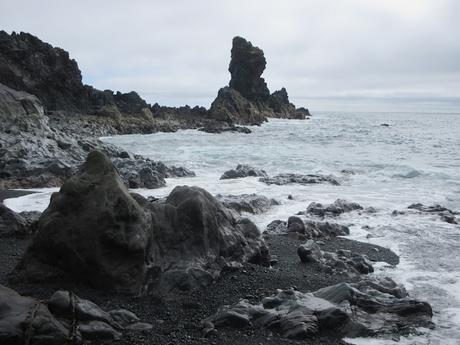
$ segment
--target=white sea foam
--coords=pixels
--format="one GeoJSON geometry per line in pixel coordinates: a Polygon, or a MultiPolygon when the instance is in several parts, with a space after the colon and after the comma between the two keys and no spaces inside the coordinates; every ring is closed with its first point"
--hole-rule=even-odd
{"type": "MultiPolygon", "coordinates": [[[[230,133],[216,135],[190,130],[168,133],[120,136],[102,139],[132,151],[169,164],[182,165],[195,171],[198,176],[193,178],[167,179],[167,187],[153,190],[134,190],[145,196],[165,196],[177,185],[199,185],[214,194],[236,194],[255,193],[279,200],[282,204],[261,215],[248,215],[262,230],[274,219],[286,220],[290,216],[305,209],[310,202],[330,203],[339,198],[357,202],[366,207],[374,207],[378,212],[359,214],[355,212],[338,217],[336,221],[351,228],[351,238],[388,247],[400,255],[400,264],[396,267],[378,263],[375,274],[385,274],[406,285],[412,296],[428,301],[434,307],[436,328],[432,330],[421,329],[419,334],[397,340],[380,339],[355,339],[349,341],[355,344],[460,344],[460,226],[444,223],[435,215],[423,215],[410,212],[404,215],[392,216],[392,210],[403,210],[412,203],[441,204],[460,212],[460,123],[455,115],[429,114],[347,114],[329,113],[315,116],[309,121],[272,120],[260,127],[252,127],[253,133],[249,135],[230,133]],[[256,178],[229,180],[218,180],[224,171],[235,167],[239,163],[246,163],[265,170],[271,175],[286,172],[331,174],[341,182],[340,186],[322,184],[305,186],[295,185],[280,186],[263,184],[256,178]],[[392,123],[391,127],[380,127],[379,123],[392,123]],[[351,170],[354,174],[343,173],[342,169],[351,170]],[[294,200],[287,200],[290,194],[294,200]]],[[[41,193],[6,200],[6,205],[17,211],[46,209],[52,190],[46,190],[41,193]]]]}

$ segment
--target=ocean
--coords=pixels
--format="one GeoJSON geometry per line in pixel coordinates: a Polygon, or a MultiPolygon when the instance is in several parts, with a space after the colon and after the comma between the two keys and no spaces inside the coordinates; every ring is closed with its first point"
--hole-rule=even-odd
{"type": "MultiPolygon", "coordinates": [[[[352,113],[316,112],[310,120],[285,120],[273,119],[259,127],[251,127],[252,134],[229,133],[210,134],[192,130],[144,135],[128,135],[102,138],[102,140],[170,165],[184,166],[196,172],[197,177],[167,179],[167,187],[153,190],[135,190],[146,196],[166,196],[176,185],[194,185],[202,187],[214,194],[260,194],[280,201],[281,205],[275,206],[266,214],[249,216],[263,231],[268,223],[276,219],[286,220],[290,216],[306,209],[310,202],[330,203],[339,198],[359,203],[363,206],[376,208],[376,213],[347,213],[334,220],[351,228],[350,238],[390,248],[400,256],[402,262],[395,268],[382,263],[377,264],[376,275],[386,275],[405,285],[411,296],[429,302],[434,310],[435,329],[419,329],[416,334],[396,340],[357,339],[347,340],[356,344],[460,344],[460,226],[441,221],[437,215],[410,213],[402,215],[392,215],[393,210],[404,210],[413,202],[427,205],[440,204],[455,211],[460,211],[460,114],[410,113],[352,113]],[[279,173],[324,174],[333,176],[340,182],[339,186],[324,184],[303,186],[294,184],[285,186],[267,185],[252,177],[232,180],[218,180],[223,173],[240,163],[263,169],[271,176],[279,173]]],[[[48,205],[50,193],[57,189],[44,189],[39,193],[5,201],[6,205],[17,211],[30,210],[43,210],[48,205]]]]}

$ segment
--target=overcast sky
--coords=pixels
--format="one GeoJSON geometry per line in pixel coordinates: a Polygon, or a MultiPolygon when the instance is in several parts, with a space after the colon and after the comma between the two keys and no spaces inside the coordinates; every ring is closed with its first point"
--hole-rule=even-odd
{"type": "Polygon", "coordinates": [[[264,76],[271,91],[286,86],[292,102],[315,111],[325,110],[382,111],[460,111],[460,1],[454,0],[282,0],[277,1],[261,0],[126,1],[0,0],[0,28],[7,31],[27,31],[45,41],[69,51],[71,57],[77,60],[83,75],[83,81],[98,88],[126,91],[135,90],[149,102],[170,105],[198,104],[208,107],[221,87],[228,84],[231,40],[234,35],[242,36],[264,50],[267,62],[264,76]]]}

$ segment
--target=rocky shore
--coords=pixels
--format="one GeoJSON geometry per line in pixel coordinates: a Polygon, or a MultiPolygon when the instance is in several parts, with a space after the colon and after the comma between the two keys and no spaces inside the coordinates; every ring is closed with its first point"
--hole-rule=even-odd
{"type": "MultiPolygon", "coordinates": [[[[188,106],[177,108],[150,105],[135,92],[124,93],[98,90],[83,83],[77,63],[62,49],[53,47],[28,34],[8,34],[2,31],[0,35],[0,198],[19,196],[22,192],[8,189],[60,186],[44,212],[15,212],[0,204],[0,343],[37,345],[70,343],[163,344],[344,344],[343,337],[372,336],[392,338],[412,332],[419,326],[431,327],[432,310],[428,303],[411,298],[402,286],[388,278],[372,275],[376,261],[397,266],[399,258],[388,249],[345,239],[351,229],[334,222],[334,218],[343,213],[372,212],[358,204],[339,199],[328,205],[313,203],[286,220],[275,219],[264,229],[259,229],[246,215],[265,213],[280,201],[255,194],[235,195],[212,195],[200,187],[178,186],[165,198],[145,198],[129,189],[163,187],[167,177],[194,176],[194,172],[154,161],[99,141],[100,136],[130,133],[148,133],[193,128],[213,133],[228,131],[246,134],[251,131],[243,125],[260,125],[269,117],[305,119],[309,112],[290,103],[285,88],[271,94],[262,76],[266,63],[263,51],[241,37],[233,38],[229,70],[231,77],[229,85],[222,88],[209,109],[188,106]]],[[[266,185],[340,184],[333,176],[285,173],[270,177],[265,171],[239,164],[235,169],[224,172],[221,179],[256,177],[266,185]]],[[[455,213],[439,206],[410,205],[411,212],[431,213],[448,222],[456,222],[455,213]]]]}

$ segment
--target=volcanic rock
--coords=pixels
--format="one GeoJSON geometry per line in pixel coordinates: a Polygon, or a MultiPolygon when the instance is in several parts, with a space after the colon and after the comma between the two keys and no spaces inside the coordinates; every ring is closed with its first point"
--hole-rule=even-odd
{"type": "Polygon", "coordinates": [[[107,313],[98,306],[90,301],[82,299],[68,291],[56,291],[47,303],[28,297],[24,297],[9,288],[0,285],[0,343],[5,344],[22,344],[39,345],[44,344],[57,345],[70,343],[75,344],[86,343],[92,339],[99,339],[113,340],[122,337],[122,332],[127,329],[132,330],[146,330],[151,329],[152,325],[140,322],[136,315],[126,310],[115,310],[107,313]]]}
{"type": "Polygon", "coordinates": [[[362,206],[356,203],[347,201],[342,199],[338,199],[331,204],[325,205],[318,203],[314,202],[310,204],[307,208],[306,213],[320,217],[327,217],[325,216],[334,217],[344,213],[359,210],[363,210],[362,206]]]}
{"type": "Polygon", "coordinates": [[[258,180],[262,182],[268,184],[282,185],[293,184],[300,184],[304,185],[322,183],[329,183],[333,185],[339,185],[339,182],[335,179],[333,177],[329,176],[310,174],[306,175],[289,173],[281,174],[272,177],[263,177],[258,180]]]}
{"type": "Polygon", "coordinates": [[[252,304],[244,299],[230,306],[223,306],[213,315],[203,321],[203,326],[208,329],[225,327],[240,328],[262,328],[279,333],[281,336],[294,339],[304,339],[317,335],[332,335],[336,337],[352,337],[388,334],[392,335],[396,332],[409,332],[419,326],[426,326],[431,324],[432,310],[428,303],[419,301],[391,292],[401,291],[393,281],[388,279],[379,281],[366,280],[353,284],[343,283],[324,288],[311,293],[304,293],[292,290],[279,290],[275,295],[264,298],[260,304],[252,304]]]}
{"type": "Polygon", "coordinates": [[[268,177],[267,173],[263,170],[257,169],[248,165],[240,164],[238,164],[236,168],[237,169],[232,169],[225,172],[224,173],[220,178],[221,180],[226,179],[232,179],[250,177],[268,177]]]}
{"type": "Polygon", "coordinates": [[[260,214],[266,212],[274,205],[280,205],[276,200],[255,194],[231,195],[222,195],[220,194],[215,196],[224,206],[237,212],[240,213],[244,212],[254,214],[260,214]]]}
{"type": "Polygon", "coordinates": [[[218,201],[204,190],[196,187],[176,187],[167,198],[151,202],[139,195],[129,193],[109,159],[101,153],[95,151],[90,153],[79,174],[66,181],[59,192],[52,195],[50,204],[39,219],[37,233],[12,276],[17,281],[34,281],[70,279],[84,282],[98,288],[136,294],[163,289],[191,289],[210,284],[228,263],[248,261],[268,265],[269,261],[268,251],[255,225],[247,219],[237,219],[218,201]]]}

